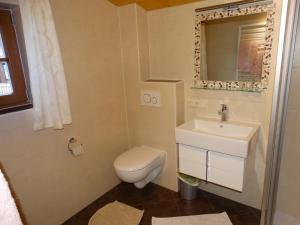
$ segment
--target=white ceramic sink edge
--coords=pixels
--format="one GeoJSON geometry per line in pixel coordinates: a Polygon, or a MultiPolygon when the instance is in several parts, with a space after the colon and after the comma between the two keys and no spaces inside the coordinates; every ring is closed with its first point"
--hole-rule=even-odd
{"type": "Polygon", "coordinates": [[[252,141],[260,126],[261,125],[253,123],[235,122],[221,122],[215,119],[199,118],[200,119],[195,119],[185,123],[179,126],[175,129],[176,137],[176,142],[178,143],[196,147],[203,149],[209,150],[240,157],[247,158],[250,146],[252,141]]]}

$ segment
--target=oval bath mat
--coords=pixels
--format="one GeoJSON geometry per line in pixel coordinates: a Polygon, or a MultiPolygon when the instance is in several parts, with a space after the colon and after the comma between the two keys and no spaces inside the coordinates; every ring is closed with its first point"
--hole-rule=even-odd
{"type": "Polygon", "coordinates": [[[107,205],[97,211],[91,218],[88,225],[138,225],[140,222],[143,215],[144,211],[139,210],[122,203],[115,201],[115,202],[107,204],[107,205]]]}

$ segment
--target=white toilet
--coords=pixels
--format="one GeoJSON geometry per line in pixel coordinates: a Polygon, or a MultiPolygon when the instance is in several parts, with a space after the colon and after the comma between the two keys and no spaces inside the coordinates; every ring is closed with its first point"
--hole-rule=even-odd
{"type": "Polygon", "coordinates": [[[138,147],[135,147],[125,152],[116,158],[114,162],[114,167],[117,174],[120,179],[124,181],[129,183],[133,183],[138,188],[142,188],[146,186],[146,185],[157,177],[161,171],[166,157],[166,152],[146,146],[142,146],[138,147]]]}

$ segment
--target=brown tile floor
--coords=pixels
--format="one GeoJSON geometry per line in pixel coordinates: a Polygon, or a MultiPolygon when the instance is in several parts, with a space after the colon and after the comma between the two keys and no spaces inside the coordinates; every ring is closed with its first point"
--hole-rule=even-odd
{"type": "Polygon", "coordinates": [[[131,184],[122,183],[97,200],[77,214],[64,223],[62,225],[87,225],[90,217],[99,209],[108,203],[116,200],[137,208],[145,210],[144,216],[140,224],[141,225],[151,225],[151,216],[160,217],[169,217],[180,216],[195,215],[213,213],[227,212],[233,224],[234,225],[259,225],[260,219],[260,211],[256,209],[235,202],[200,190],[197,199],[191,201],[181,200],[179,194],[159,186],[151,183],[141,190],[137,189],[131,184]]]}

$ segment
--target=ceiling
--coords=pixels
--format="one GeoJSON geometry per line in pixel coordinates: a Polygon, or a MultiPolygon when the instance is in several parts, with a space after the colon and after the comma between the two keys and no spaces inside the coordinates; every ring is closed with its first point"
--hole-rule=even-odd
{"type": "Polygon", "coordinates": [[[144,9],[148,10],[152,10],[164,8],[173,6],[185,4],[195,2],[200,1],[202,0],[110,0],[112,3],[118,6],[127,5],[127,4],[136,3],[143,7],[144,9]]]}

